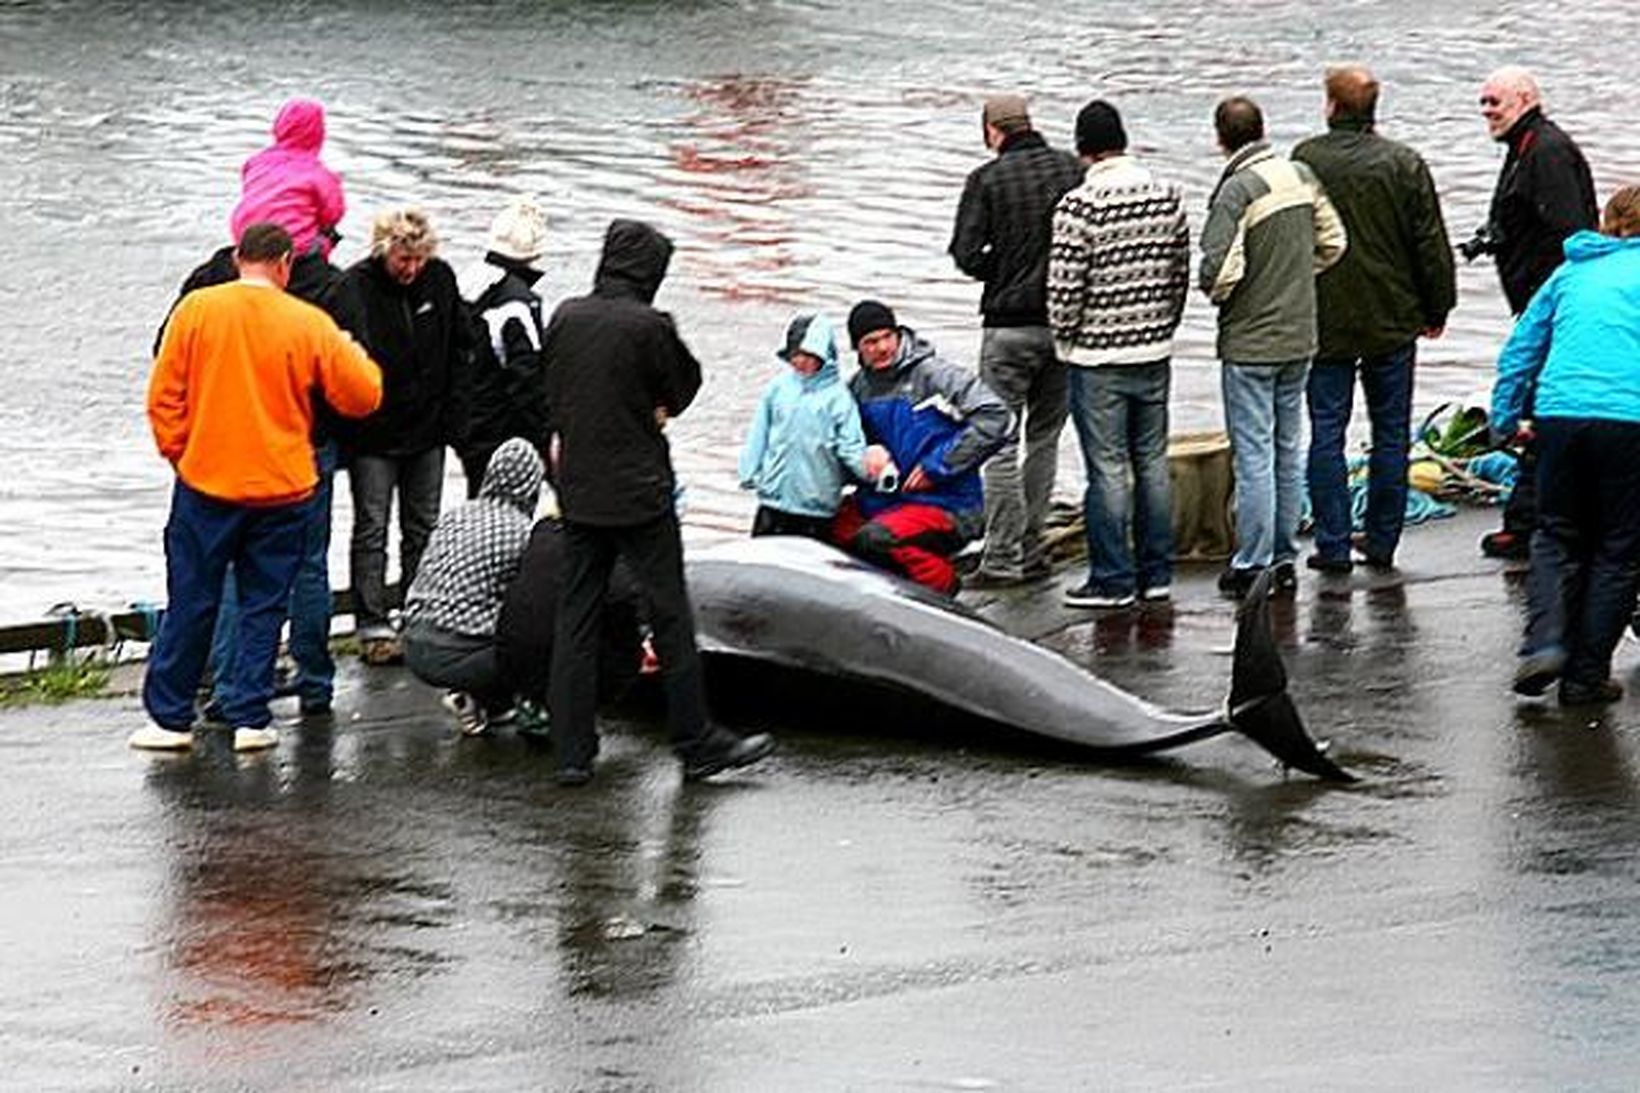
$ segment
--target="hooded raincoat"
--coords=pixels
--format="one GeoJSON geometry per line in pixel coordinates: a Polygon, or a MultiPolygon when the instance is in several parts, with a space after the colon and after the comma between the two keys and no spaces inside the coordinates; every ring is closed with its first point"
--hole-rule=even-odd
{"type": "Polygon", "coordinates": [[[798,348],[822,360],[819,371],[806,376],[788,367],[767,385],[740,456],[739,473],[742,487],[756,490],[760,503],[781,512],[808,517],[831,517],[838,509],[842,487],[851,478],[865,480],[865,441],[857,405],[840,378],[833,326],[822,316],[813,317],[798,348]]]}
{"type": "Polygon", "coordinates": [[[629,527],[647,523],[673,511],[674,474],[661,418],[677,417],[690,405],[701,385],[701,365],[683,343],[670,316],[651,305],[665,274],[673,247],[668,239],[644,222],[615,219],[608,228],[592,294],[564,301],[555,311],[542,340],[549,434],[557,439],[557,461],[553,477],[562,516],[570,522],[609,527],[629,527]]]}
{"type": "Polygon", "coordinates": [[[1565,240],[1565,260],[1532,297],[1500,355],[1491,411],[1493,429],[1510,434],[1517,428],[1530,387],[1536,383],[1534,417],[1543,418],[1597,419],[1640,423],[1640,269],[1640,237],[1616,238],[1581,230],[1565,240]]]}
{"type": "Polygon", "coordinates": [[[315,251],[327,260],[334,243],[334,230],[346,211],[341,179],[318,158],[325,138],[325,112],[321,103],[310,99],[292,99],[280,109],[273,126],[274,144],[249,158],[242,167],[242,196],[230,219],[232,238],[237,241],[248,224],[273,221],[286,229],[292,236],[295,254],[299,256],[315,251]]]}

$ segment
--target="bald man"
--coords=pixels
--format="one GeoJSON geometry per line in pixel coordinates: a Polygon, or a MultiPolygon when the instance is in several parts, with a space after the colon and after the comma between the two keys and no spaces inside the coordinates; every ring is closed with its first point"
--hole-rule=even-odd
{"type": "Polygon", "coordinates": [[[1544,114],[1540,90],[1534,76],[1522,67],[1510,66],[1495,71],[1484,84],[1478,101],[1491,138],[1507,146],[1507,154],[1496,185],[1481,247],[1466,246],[1465,257],[1472,258],[1481,253],[1493,253],[1512,314],[1520,315],[1535,292],[1562,261],[1562,243],[1575,230],[1597,230],[1599,213],[1590,168],[1576,143],[1544,114]]]}
{"type": "MultiPolygon", "coordinates": [[[[1524,68],[1509,66],[1496,70],[1484,83],[1478,101],[1492,139],[1508,145],[1485,226],[1461,249],[1467,260],[1484,253],[1493,254],[1510,311],[1518,316],[1562,260],[1564,239],[1577,230],[1598,230],[1598,210],[1590,168],[1574,140],[1545,116],[1537,80],[1524,68]]],[[[1535,456],[1529,442],[1523,451],[1518,484],[1505,511],[1501,530],[1484,535],[1480,546],[1487,556],[1521,559],[1529,556],[1530,537],[1536,525],[1535,456]]]]}

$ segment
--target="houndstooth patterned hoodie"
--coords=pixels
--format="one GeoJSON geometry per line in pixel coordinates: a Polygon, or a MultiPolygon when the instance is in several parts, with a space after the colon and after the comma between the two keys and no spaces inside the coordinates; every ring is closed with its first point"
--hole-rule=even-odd
{"type": "Polygon", "coordinates": [[[497,449],[488,466],[477,498],[442,515],[433,531],[416,576],[406,597],[405,624],[478,637],[493,637],[503,597],[519,570],[521,559],[529,541],[543,479],[543,465],[531,443],[514,437],[497,449]]]}

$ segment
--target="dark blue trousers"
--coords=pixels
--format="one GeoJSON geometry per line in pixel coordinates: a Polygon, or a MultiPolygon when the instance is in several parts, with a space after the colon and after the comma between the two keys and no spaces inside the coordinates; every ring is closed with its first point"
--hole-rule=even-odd
{"type": "Polygon", "coordinates": [[[1640,579],[1640,423],[1576,418],[1541,418],[1537,421],[1539,521],[1532,539],[1532,562],[1528,585],[1528,621],[1522,654],[1535,654],[1559,648],[1567,655],[1561,679],[1582,687],[1597,687],[1609,678],[1612,653],[1633,613],[1640,579]]]}
{"type": "Polygon", "coordinates": [[[218,500],[197,492],[178,479],[175,485],[171,510],[165,531],[168,602],[149,656],[143,691],[144,706],[157,725],[173,731],[189,731],[195,718],[194,700],[208,657],[227,566],[234,566],[239,596],[238,655],[234,663],[222,713],[234,727],[264,727],[272,720],[269,708],[279,638],[293,581],[309,540],[312,499],[286,505],[255,507],[218,500]]]}
{"type": "MultiPolygon", "coordinates": [[[[332,601],[328,559],[331,530],[333,476],[337,463],[335,442],[324,445],[317,454],[319,482],[309,508],[311,520],[305,552],[293,585],[289,607],[289,649],[296,666],[296,693],[304,709],[328,706],[332,700],[335,663],[330,651],[332,601]]],[[[238,653],[238,601],[237,584],[231,566],[226,580],[211,647],[210,660],[216,678],[213,699],[219,709],[232,706],[228,691],[238,653]]]]}
{"type": "Polygon", "coordinates": [[[1318,358],[1313,362],[1306,385],[1312,432],[1307,468],[1316,553],[1327,559],[1349,559],[1351,546],[1352,516],[1345,455],[1346,433],[1352,413],[1353,395],[1357,372],[1366,398],[1371,434],[1371,445],[1365,528],[1365,551],[1374,558],[1393,559],[1404,524],[1407,496],[1407,467],[1414,374],[1415,342],[1402,348],[1381,356],[1357,358],[1318,358]]]}

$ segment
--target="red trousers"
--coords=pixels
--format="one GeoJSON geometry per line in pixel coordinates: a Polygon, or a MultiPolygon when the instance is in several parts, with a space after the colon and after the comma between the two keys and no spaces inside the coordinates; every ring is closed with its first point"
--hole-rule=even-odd
{"type": "Polygon", "coordinates": [[[908,577],[912,580],[943,594],[953,594],[957,588],[957,574],[950,558],[965,544],[951,513],[940,506],[906,502],[878,514],[869,521],[864,518],[853,498],[848,498],[839,510],[832,525],[832,537],[835,545],[873,564],[908,577]]]}

